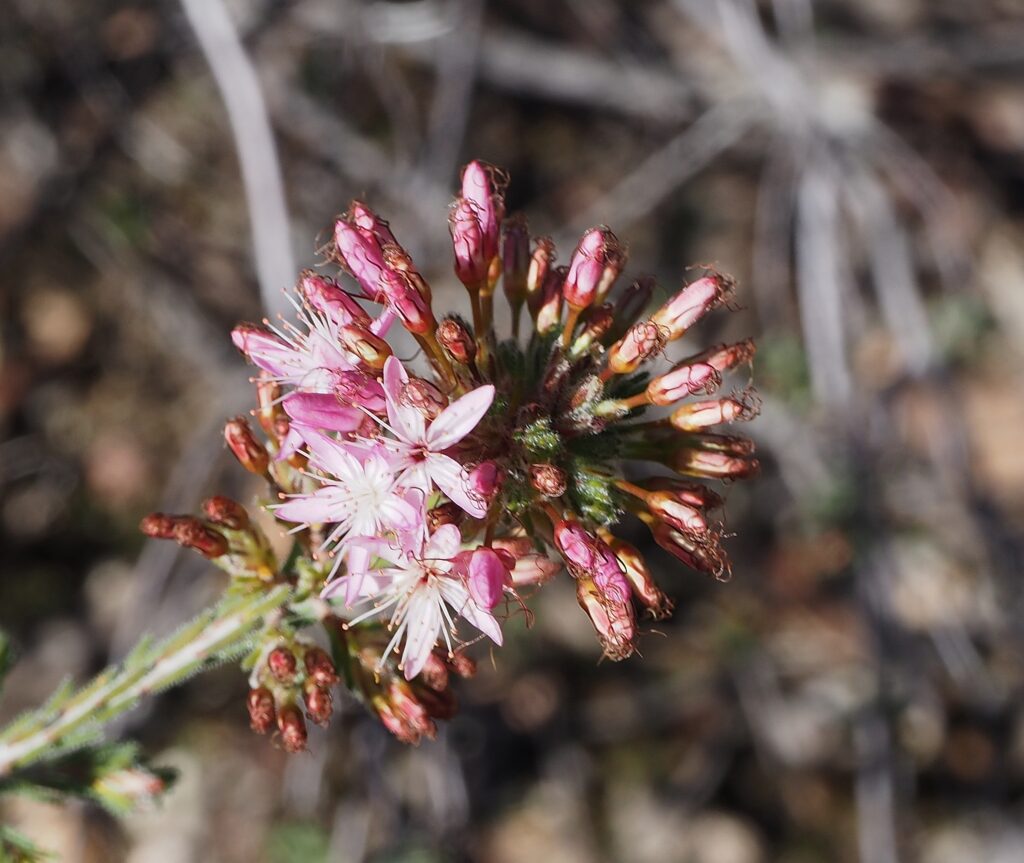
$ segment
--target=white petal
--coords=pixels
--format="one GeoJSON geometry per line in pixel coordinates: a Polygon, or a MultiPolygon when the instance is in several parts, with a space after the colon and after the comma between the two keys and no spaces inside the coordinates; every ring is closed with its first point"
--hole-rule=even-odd
{"type": "Polygon", "coordinates": [[[495,389],[493,385],[485,385],[471,391],[451,404],[441,412],[431,424],[426,436],[426,440],[432,452],[444,450],[461,440],[475,427],[486,413],[494,399],[495,389]]]}

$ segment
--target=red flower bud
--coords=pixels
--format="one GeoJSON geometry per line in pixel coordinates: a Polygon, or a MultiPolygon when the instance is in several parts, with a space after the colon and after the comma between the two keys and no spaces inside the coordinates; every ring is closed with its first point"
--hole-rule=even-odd
{"type": "Polygon", "coordinates": [[[730,292],[733,284],[729,277],[716,273],[712,273],[686,286],[655,312],[651,319],[655,324],[665,330],[670,341],[680,337],[695,323],[709,311],[723,302],[730,292]]]}
{"type": "Polygon", "coordinates": [[[300,277],[298,289],[306,301],[313,309],[329,318],[337,326],[353,323],[367,328],[372,320],[366,311],[333,280],[310,270],[304,270],[300,277]]]}
{"type": "Polygon", "coordinates": [[[247,698],[247,706],[250,718],[250,726],[255,733],[262,734],[268,733],[275,724],[275,703],[272,693],[265,687],[258,687],[249,691],[247,698]]]}
{"type": "Polygon", "coordinates": [[[562,313],[562,286],[566,273],[566,267],[558,267],[548,271],[541,295],[541,301],[536,314],[536,329],[541,334],[549,333],[560,325],[562,313]]]}
{"type": "Polygon", "coordinates": [[[328,654],[322,649],[318,647],[311,647],[306,650],[304,657],[304,663],[308,677],[319,687],[329,687],[335,685],[339,679],[334,663],[328,654]]]}
{"type": "Polygon", "coordinates": [[[329,690],[310,682],[305,686],[303,696],[308,718],[316,724],[322,726],[327,726],[333,711],[333,703],[332,696],[329,690]]]}
{"type": "Polygon", "coordinates": [[[448,501],[432,508],[427,513],[427,523],[429,532],[432,534],[441,526],[447,524],[459,525],[464,520],[465,512],[462,508],[453,502],[448,501]]]}
{"type": "Polygon", "coordinates": [[[760,472],[760,465],[756,458],[732,456],[724,453],[692,448],[681,448],[672,455],[670,466],[676,471],[685,475],[718,479],[743,479],[755,476],[760,472]]]}
{"type": "Polygon", "coordinates": [[[623,566],[625,575],[632,589],[633,594],[650,612],[655,619],[665,619],[671,615],[674,605],[671,599],[657,587],[642,555],[636,547],[606,531],[601,531],[601,536],[607,543],[623,566]]]}
{"type": "Polygon", "coordinates": [[[718,543],[717,537],[713,535],[701,536],[677,530],[665,522],[652,518],[645,519],[657,544],[691,568],[711,575],[719,581],[727,581],[731,576],[730,562],[718,543]]]}
{"type": "Polygon", "coordinates": [[[572,257],[563,287],[563,295],[567,304],[574,309],[587,308],[595,302],[601,302],[607,294],[624,265],[625,256],[620,243],[611,230],[603,226],[591,229],[584,234],[572,257]]]}
{"type": "Polygon", "coordinates": [[[278,646],[271,651],[267,658],[267,665],[273,676],[283,684],[290,684],[294,682],[297,670],[297,660],[293,652],[286,647],[278,646]]]}
{"type": "Polygon", "coordinates": [[[143,518],[139,524],[139,528],[142,533],[153,538],[170,539],[174,538],[174,530],[178,519],[174,516],[167,515],[163,513],[151,513],[143,518]]]}
{"type": "Polygon", "coordinates": [[[379,295],[408,331],[420,335],[433,331],[437,325],[429,304],[409,280],[407,274],[386,268],[381,275],[379,295]]]}
{"type": "Polygon", "coordinates": [[[225,496],[216,496],[206,500],[203,504],[203,509],[210,521],[217,525],[234,530],[243,530],[249,526],[249,517],[245,508],[237,502],[225,496]]]}
{"type": "Polygon", "coordinates": [[[553,464],[535,464],[529,466],[529,478],[532,487],[546,497],[555,498],[565,493],[567,486],[567,477],[565,471],[553,464]]]}
{"type": "Polygon", "coordinates": [[[438,341],[441,345],[454,360],[465,365],[471,363],[475,358],[477,351],[476,342],[466,326],[459,320],[452,318],[446,318],[441,323],[436,332],[438,341]]]}
{"type": "Polygon", "coordinates": [[[278,726],[281,736],[282,745],[286,752],[296,753],[306,750],[308,735],[306,725],[301,713],[294,704],[289,704],[281,709],[278,716],[278,726]]]}
{"type": "Polygon", "coordinates": [[[228,553],[229,545],[225,537],[218,532],[206,526],[196,518],[188,516],[178,518],[174,526],[173,537],[183,547],[194,549],[210,560],[228,553]]]}
{"type": "Polygon", "coordinates": [[[609,349],[607,356],[607,370],[614,374],[624,374],[633,372],[645,361],[660,352],[665,347],[666,335],[658,326],[648,319],[633,325],[622,338],[609,349]]]}
{"type": "Polygon", "coordinates": [[[613,594],[609,595],[598,587],[594,580],[586,576],[581,576],[576,579],[577,600],[590,619],[597,633],[605,654],[610,659],[616,661],[626,658],[635,651],[636,622],[632,604],[628,598],[624,600],[613,594]]]}
{"type": "Polygon", "coordinates": [[[248,422],[244,417],[236,417],[226,423],[224,431],[225,441],[235,457],[246,470],[257,475],[265,474],[269,465],[269,455],[264,445],[256,439],[248,422]]]}

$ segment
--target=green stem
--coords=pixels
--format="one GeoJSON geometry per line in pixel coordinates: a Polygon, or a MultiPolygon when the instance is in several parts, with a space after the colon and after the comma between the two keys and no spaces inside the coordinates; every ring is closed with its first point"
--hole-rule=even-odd
{"type": "Polygon", "coordinates": [[[225,600],[179,632],[158,645],[150,646],[143,641],[121,665],[106,669],[74,695],[52,706],[44,707],[17,721],[0,734],[0,779],[14,771],[58,753],[76,742],[75,733],[99,731],[102,726],[134,706],[140,698],[181,683],[195,672],[221,659],[221,655],[242,646],[264,616],[281,607],[290,597],[291,587],[280,585],[267,592],[225,600]]]}

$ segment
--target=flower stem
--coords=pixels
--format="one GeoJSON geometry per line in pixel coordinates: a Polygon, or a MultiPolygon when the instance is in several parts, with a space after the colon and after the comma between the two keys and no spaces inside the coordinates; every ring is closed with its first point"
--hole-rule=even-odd
{"type": "Polygon", "coordinates": [[[17,720],[0,734],[0,778],[28,765],[63,752],[98,734],[102,726],[133,707],[140,698],[181,683],[194,673],[227,659],[226,655],[244,647],[250,634],[264,617],[282,606],[292,594],[289,585],[279,585],[268,591],[241,597],[230,597],[201,615],[178,633],[154,646],[143,640],[120,665],[108,668],[70,697],[57,696],[47,705],[17,720]]]}

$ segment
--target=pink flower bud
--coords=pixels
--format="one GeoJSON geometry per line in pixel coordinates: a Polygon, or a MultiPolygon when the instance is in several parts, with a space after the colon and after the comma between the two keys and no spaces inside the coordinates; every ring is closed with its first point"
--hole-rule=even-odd
{"type": "Polygon", "coordinates": [[[488,264],[497,255],[501,225],[504,214],[504,188],[507,181],[493,166],[474,160],[465,167],[462,174],[462,197],[472,205],[478,220],[483,240],[483,255],[488,264]]]}
{"type": "Polygon", "coordinates": [[[585,309],[595,302],[600,302],[610,289],[623,266],[625,259],[620,243],[611,230],[603,226],[591,229],[584,234],[571,259],[563,290],[563,295],[567,304],[574,309],[585,309]]]}
{"type": "Polygon", "coordinates": [[[305,722],[298,708],[293,704],[289,704],[281,709],[278,716],[278,726],[281,736],[281,744],[285,751],[293,754],[304,751],[307,745],[308,734],[305,722]]]}
{"type": "Polygon", "coordinates": [[[436,733],[436,726],[408,683],[403,680],[392,677],[384,695],[374,698],[372,703],[385,727],[402,742],[416,744],[424,736],[432,739],[436,733]]]}
{"type": "Polygon", "coordinates": [[[609,349],[607,356],[607,370],[614,374],[624,374],[633,372],[645,361],[660,352],[664,347],[666,339],[664,332],[652,321],[648,320],[633,325],[620,340],[609,349]]]}
{"type": "Polygon", "coordinates": [[[470,495],[476,499],[489,504],[501,487],[505,472],[493,461],[487,460],[479,464],[469,472],[467,485],[470,495]]]}
{"type": "Polygon", "coordinates": [[[530,239],[526,219],[520,214],[515,214],[505,222],[502,262],[503,266],[503,289],[513,310],[518,310],[525,299],[527,290],[527,278],[530,267],[530,239]]]}
{"type": "Polygon", "coordinates": [[[448,401],[437,387],[425,380],[417,377],[410,377],[409,381],[403,385],[400,395],[400,403],[414,408],[424,415],[427,420],[433,420],[447,407],[448,401]]]}
{"type": "Polygon", "coordinates": [[[625,332],[636,320],[649,304],[655,287],[655,280],[651,277],[641,277],[620,294],[614,305],[613,312],[616,328],[621,328],[618,332],[625,332]]]}
{"type": "Polygon", "coordinates": [[[357,370],[339,372],[335,380],[334,395],[338,402],[344,406],[361,407],[376,413],[384,412],[386,405],[384,390],[379,380],[364,372],[357,370]]]}
{"type": "Polygon", "coordinates": [[[235,457],[246,470],[257,475],[262,475],[266,472],[269,465],[269,455],[265,447],[255,438],[247,420],[243,417],[236,417],[226,423],[224,431],[225,441],[235,457]]]}
{"type": "Polygon", "coordinates": [[[683,502],[702,510],[712,510],[721,507],[724,503],[722,497],[705,485],[689,482],[673,477],[653,477],[642,481],[642,485],[654,491],[666,491],[671,493],[683,502]]]}
{"type": "Polygon", "coordinates": [[[335,221],[335,244],[342,263],[355,278],[368,298],[378,302],[380,279],[387,268],[384,259],[380,243],[372,233],[362,230],[345,218],[335,221]]]}
{"type": "Polygon", "coordinates": [[[454,360],[465,365],[471,363],[475,358],[477,351],[476,341],[465,325],[460,321],[454,318],[446,318],[440,323],[436,334],[440,344],[454,360]]]}
{"type": "Polygon", "coordinates": [[[392,244],[386,244],[382,249],[386,266],[392,270],[401,274],[411,288],[417,292],[427,306],[430,306],[432,299],[432,292],[429,285],[416,269],[410,256],[402,247],[392,244]]]}
{"type": "Polygon", "coordinates": [[[548,275],[554,265],[555,255],[555,247],[553,241],[545,236],[536,239],[535,249],[532,253],[527,273],[526,292],[528,309],[532,317],[536,318],[544,301],[544,286],[547,281],[548,275]]]}
{"type": "Polygon", "coordinates": [[[674,606],[673,602],[657,587],[642,555],[636,547],[605,530],[600,533],[623,566],[625,576],[631,586],[633,594],[650,612],[655,619],[664,619],[670,616],[674,606]]]}
{"type": "Polygon", "coordinates": [[[558,267],[548,271],[542,291],[540,304],[536,316],[536,330],[543,335],[560,326],[562,313],[562,287],[566,273],[566,267],[558,267]]]}
{"type": "Polygon", "coordinates": [[[720,372],[724,372],[745,364],[751,363],[757,349],[752,339],[747,339],[734,344],[721,344],[711,347],[692,357],[687,358],[687,362],[695,363],[702,362],[711,365],[720,372]]]}
{"type": "Polygon", "coordinates": [[[353,323],[366,327],[370,325],[371,319],[367,312],[334,281],[310,270],[302,272],[299,283],[299,290],[306,301],[313,309],[327,316],[330,321],[337,326],[353,323]]]}
{"type": "Polygon", "coordinates": [[[760,465],[756,458],[732,456],[724,453],[691,448],[682,448],[673,454],[670,466],[678,472],[686,475],[718,479],[742,479],[756,476],[760,471],[760,465]]]}
{"type": "Polygon", "coordinates": [[[684,362],[676,366],[669,372],[651,380],[647,388],[647,398],[654,405],[669,405],[684,398],[700,393],[711,393],[721,385],[721,375],[713,366],[703,363],[692,364],[684,362]]]}
{"type": "Polygon", "coordinates": [[[418,676],[418,680],[435,691],[441,691],[446,690],[449,684],[449,673],[446,665],[436,649],[427,658],[422,670],[418,676]]]}
{"type": "Polygon", "coordinates": [[[682,431],[698,431],[716,425],[750,420],[759,413],[759,404],[755,398],[746,394],[719,399],[695,402],[682,405],[671,414],[670,421],[673,426],[682,431]]]}
{"type": "Polygon", "coordinates": [[[484,240],[477,214],[472,203],[460,196],[454,203],[449,219],[449,226],[453,245],[456,275],[471,291],[479,291],[487,278],[490,260],[485,258],[484,247],[484,240]]]}
{"type": "Polygon", "coordinates": [[[631,601],[620,601],[613,596],[608,595],[598,587],[593,579],[585,576],[576,578],[577,600],[593,624],[606,656],[614,662],[623,659],[635,652],[636,621],[631,601]]]}
{"type": "Polygon", "coordinates": [[[727,581],[731,576],[730,562],[718,543],[717,536],[700,536],[677,530],[667,523],[652,519],[648,524],[655,542],[664,549],[691,568],[712,575],[716,580],[727,581]]]}
{"type": "Polygon", "coordinates": [[[531,541],[525,537],[494,538],[492,545],[497,551],[506,553],[515,560],[511,573],[512,584],[516,587],[522,587],[538,585],[548,581],[562,569],[561,564],[536,551],[531,541]]]}
{"type": "Polygon", "coordinates": [[[275,704],[273,696],[269,689],[263,686],[250,690],[247,697],[247,707],[250,718],[250,726],[253,731],[259,734],[266,734],[273,728],[276,718],[275,704]]]}
{"type": "Polygon", "coordinates": [[[468,553],[468,565],[466,571],[466,581],[469,592],[476,604],[489,611],[494,608],[501,599],[506,585],[511,583],[510,573],[502,556],[490,547],[482,546],[468,553]]]}
{"type": "Polygon", "coordinates": [[[712,273],[684,287],[653,315],[651,320],[666,331],[669,341],[680,337],[695,323],[709,311],[717,306],[724,300],[731,289],[732,283],[728,277],[716,273],[712,273]]]}
{"type": "Polygon", "coordinates": [[[436,322],[430,308],[421,295],[410,283],[405,273],[389,269],[382,271],[380,285],[380,295],[391,311],[395,313],[404,327],[410,332],[420,335],[433,331],[436,327],[436,322]]]}
{"type": "Polygon", "coordinates": [[[144,517],[139,524],[139,528],[142,533],[152,538],[169,539],[174,538],[174,529],[177,522],[177,517],[161,513],[151,513],[144,517]]]}
{"type": "Polygon", "coordinates": [[[339,680],[335,666],[331,658],[323,649],[314,646],[307,649],[304,656],[304,665],[308,676],[317,686],[328,687],[335,685],[339,680]]]}
{"type": "Polygon", "coordinates": [[[367,238],[374,238],[382,248],[385,244],[399,245],[389,226],[388,222],[381,218],[363,202],[353,199],[347,214],[348,221],[353,225],[367,238]]]}
{"type": "Polygon", "coordinates": [[[648,509],[652,514],[680,530],[696,533],[705,533],[708,529],[707,522],[700,509],[685,501],[680,496],[668,491],[656,491],[648,494],[644,499],[648,509]]]}

